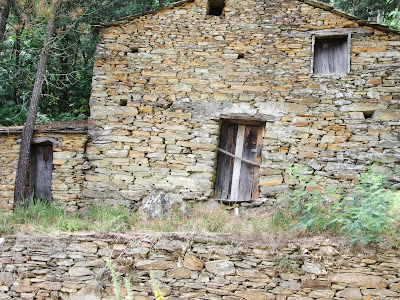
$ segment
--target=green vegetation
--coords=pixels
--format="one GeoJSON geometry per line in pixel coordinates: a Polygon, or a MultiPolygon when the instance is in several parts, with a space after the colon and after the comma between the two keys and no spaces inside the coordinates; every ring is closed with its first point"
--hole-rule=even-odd
{"type": "MultiPolygon", "coordinates": [[[[161,5],[170,5],[171,0],[138,0],[134,1],[116,0],[85,0],[83,1],[63,1],[57,16],[55,33],[50,52],[45,82],[42,91],[37,123],[42,123],[86,118],[89,113],[88,103],[91,91],[91,83],[95,49],[98,41],[98,36],[94,26],[104,23],[113,21],[123,17],[154,9],[161,5]]],[[[43,43],[50,2],[46,0],[18,1],[13,0],[9,15],[4,19],[7,23],[7,29],[4,36],[4,40],[0,39],[0,126],[22,125],[25,121],[28,109],[40,53],[43,43]]],[[[0,15],[4,8],[0,5],[0,15]]]]}
{"type": "Polygon", "coordinates": [[[397,0],[321,0],[326,3],[356,16],[362,19],[375,21],[386,24],[395,29],[399,29],[400,13],[400,2],[397,0]]]}
{"type": "Polygon", "coordinates": [[[257,209],[242,212],[237,216],[230,212],[229,208],[212,204],[212,208],[199,205],[189,207],[185,213],[174,211],[170,217],[151,220],[146,220],[137,212],[133,212],[126,207],[106,205],[89,207],[82,212],[76,214],[68,213],[56,204],[43,201],[26,200],[22,205],[18,206],[12,214],[0,214],[0,235],[37,232],[59,232],[92,231],[101,233],[134,231],[139,232],[166,232],[231,233],[258,236],[266,233],[283,235],[310,234],[331,234],[351,237],[351,242],[360,242],[364,244],[380,241],[382,238],[390,240],[397,245],[397,236],[400,232],[400,192],[393,190],[388,177],[400,175],[399,169],[391,173],[383,164],[375,163],[358,178],[359,183],[347,194],[337,189],[322,189],[318,184],[318,177],[313,175],[309,169],[296,166],[292,167],[288,171],[297,188],[282,197],[279,209],[273,212],[262,212],[257,209]]]}
{"type": "MultiPolygon", "coordinates": [[[[122,294],[120,286],[120,282],[115,269],[112,263],[112,262],[111,258],[107,259],[107,264],[110,270],[112,278],[113,283],[114,293],[116,297],[117,300],[123,300],[122,294]]],[[[125,278],[124,282],[127,295],[126,299],[131,300],[135,299],[134,298],[134,297],[131,290],[131,286],[130,282],[128,278],[125,278]]]]}
{"type": "Polygon", "coordinates": [[[375,163],[359,177],[359,183],[348,196],[343,196],[341,191],[335,190],[324,190],[319,187],[315,176],[311,180],[311,173],[308,169],[296,166],[289,169],[292,179],[297,181],[299,188],[284,196],[287,205],[279,210],[273,219],[275,226],[292,227],[301,230],[317,233],[341,233],[350,236],[352,242],[360,242],[364,244],[380,241],[382,235],[393,237],[398,233],[398,224],[400,220],[399,210],[400,204],[400,193],[393,190],[387,178],[389,169],[375,163]]]}
{"type": "MultiPolygon", "coordinates": [[[[126,294],[126,298],[122,298],[122,293],[120,285],[120,281],[118,277],[117,273],[114,267],[111,258],[107,259],[107,264],[110,270],[112,278],[114,291],[115,296],[117,300],[127,299],[129,300],[133,300],[134,296],[132,292],[131,285],[129,278],[125,278],[124,281],[126,294]]],[[[164,299],[160,288],[153,274],[151,273],[150,272],[150,277],[152,282],[152,286],[154,291],[155,300],[160,300],[164,299]]]]}

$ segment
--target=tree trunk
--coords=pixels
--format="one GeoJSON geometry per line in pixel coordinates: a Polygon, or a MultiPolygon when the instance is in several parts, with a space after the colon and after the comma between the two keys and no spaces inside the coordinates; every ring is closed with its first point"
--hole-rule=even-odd
{"type": "Polygon", "coordinates": [[[17,171],[15,183],[14,198],[14,208],[19,204],[20,204],[26,195],[26,185],[29,162],[30,156],[31,144],[39,103],[41,96],[41,92],[48,61],[49,51],[55,26],[56,14],[61,0],[52,0],[50,16],[48,22],[46,30],[46,34],[37,69],[35,81],[30,101],[29,111],[24,126],[21,137],[21,144],[17,171]]]}
{"type": "Polygon", "coordinates": [[[161,8],[165,6],[165,0],[158,0],[159,4],[160,9],[161,8]]]}
{"type": "Polygon", "coordinates": [[[15,69],[16,71],[13,77],[13,91],[12,96],[13,102],[17,104],[21,104],[19,100],[18,93],[18,83],[21,78],[20,62],[21,42],[21,36],[25,27],[25,19],[24,19],[15,2],[12,3],[14,13],[17,17],[19,26],[17,27],[15,35],[15,40],[13,48],[15,60],[15,69]]]}
{"type": "Polygon", "coordinates": [[[12,3],[13,0],[0,0],[0,4],[4,4],[4,6],[0,14],[0,41],[4,40],[5,36],[6,27],[9,14],[12,3]]]}

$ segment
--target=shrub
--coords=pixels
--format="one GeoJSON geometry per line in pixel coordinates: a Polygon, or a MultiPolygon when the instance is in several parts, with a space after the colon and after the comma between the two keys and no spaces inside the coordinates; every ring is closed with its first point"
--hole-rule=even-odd
{"type": "MultiPolygon", "coordinates": [[[[351,242],[360,242],[364,244],[381,240],[380,235],[389,231],[393,223],[400,220],[397,216],[400,209],[400,201],[396,197],[387,178],[373,166],[367,169],[359,178],[359,183],[348,197],[343,197],[339,191],[321,190],[317,184],[317,179],[310,179],[311,172],[306,168],[295,166],[289,169],[288,172],[293,180],[296,180],[298,184],[298,189],[291,192],[285,196],[288,204],[287,208],[293,217],[292,226],[309,231],[316,232],[342,232],[347,234],[352,237],[351,242]]],[[[283,213],[286,209],[282,209],[275,215],[274,223],[279,224],[278,220],[282,219],[283,213]]]]}

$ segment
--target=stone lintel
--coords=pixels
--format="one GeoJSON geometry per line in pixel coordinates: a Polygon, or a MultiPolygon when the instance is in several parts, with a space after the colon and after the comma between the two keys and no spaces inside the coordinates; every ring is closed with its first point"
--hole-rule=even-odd
{"type": "Polygon", "coordinates": [[[254,124],[259,124],[269,122],[273,122],[275,121],[275,117],[270,115],[261,114],[257,114],[253,115],[241,113],[231,113],[233,114],[228,114],[220,115],[220,119],[222,120],[229,121],[234,123],[247,124],[249,125],[254,124]]]}
{"type": "Polygon", "coordinates": [[[280,34],[283,36],[294,37],[310,37],[314,35],[318,37],[339,36],[345,36],[349,34],[354,34],[371,35],[373,34],[373,30],[365,28],[337,28],[333,29],[329,29],[315,30],[303,32],[299,31],[284,31],[280,34]]]}

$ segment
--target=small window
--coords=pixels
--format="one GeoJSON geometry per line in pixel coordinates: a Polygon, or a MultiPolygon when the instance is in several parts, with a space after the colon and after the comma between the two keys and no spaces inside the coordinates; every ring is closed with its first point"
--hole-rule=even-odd
{"type": "Polygon", "coordinates": [[[208,15],[219,16],[220,16],[224,13],[223,12],[225,5],[225,0],[209,0],[208,3],[208,15]]]}
{"type": "Polygon", "coordinates": [[[349,36],[340,36],[338,37],[332,36],[328,37],[314,37],[314,50],[313,65],[313,73],[334,73],[338,74],[343,73],[347,73],[349,68],[349,36]]]}
{"type": "Polygon", "coordinates": [[[215,195],[218,200],[241,201],[257,200],[259,196],[259,172],[261,160],[262,140],[263,125],[255,124],[257,125],[238,124],[230,122],[222,122],[220,135],[220,139],[215,190],[215,195]]]}

